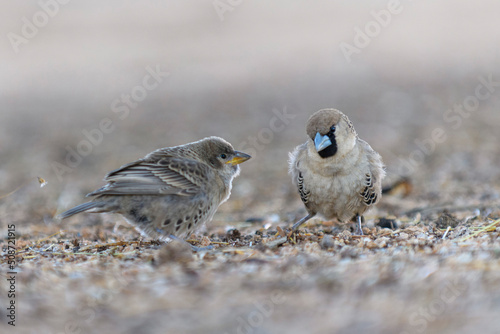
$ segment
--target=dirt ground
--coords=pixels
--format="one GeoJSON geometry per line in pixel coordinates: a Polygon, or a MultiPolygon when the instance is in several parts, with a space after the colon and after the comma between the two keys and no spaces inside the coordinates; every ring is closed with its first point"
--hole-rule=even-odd
{"type": "Polygon", "coordinates": [[[416,1],[355,3],[335,1],[318,4],[279,1],[269,4],[220,0],[193,4],[183,2],[97,1],[63,3],[47,1],[0,4],[0,60],[0,243],[2,247],[0,293],[0,333],[500,333],[500,287],[500,87],[498,2],[445,1],[438,3],[416,1]],[[213,245],[213,250],[195,253],[178,243],[164,244],[141,236],[117,215],[82,214],[60,223],[53,216],[84,201],[85,194],[101,186],[104,174],[157,148],[190,142],[211,135],[219,135],[254,157],[242,165],[241,175],[234,181],[231,198],[220,207],[212,222],[189,239],[192,244],[213,245]],[[408,180],[382,198],[380,204],[366,215],[364,236],[353,235],[352,228],[314,218],[295,235],[288,234],[289,227],[306,212],[287,174],[288,151],[306,140],[304,124],[311,113],[325,107],[336,107],[349,115],[360,137],[381,154],[387,167],[386,185],[408,180]]]}

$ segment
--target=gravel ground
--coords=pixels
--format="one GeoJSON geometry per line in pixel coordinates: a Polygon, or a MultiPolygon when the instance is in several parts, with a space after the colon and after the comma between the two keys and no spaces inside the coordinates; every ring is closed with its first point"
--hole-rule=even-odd
{"type": "Polygon", "coordinates": [[[44,19],[38,2],[0,4],[1,58],[0,107],[0,243],[1,247],[0,332],[25,333],[498,333],[500,326],[500,134],[500,74],[498,67],[500,35],[494,34],[500,5],[494,1],[471,3],[450,0],[439,3],[402,1],[396,9],[384,1],[356,4],[334,1],[318,5],[278,2],[265,5],[247,2],[214,8],[219,2],[199,4],[148,2],[93,2],[60,4],[45,24],[16,47],[12,43],[13,33],[24,37],[26,20],[44,19]],[[213,245],[213,250],[194,253],[182,243],[165,244],[142,237],[117,215],[79,215],[60,223],[53,216],[83,201],[85,194],[101,186],[104,174],[157,148],[190,142],[211,135],[219,135],[254,157],[243,165],[228,202],[222,205],[211,223],[188,240],[195,245],[213,245]],[[287,174],[287,153],[306,139],[304,127],[309,114],[323,107],[337,107],[349,116],[360,136],[382,155],[388,171],[385,186],[404,180],[365,216],[364,236],[353,235],[353,227],[314,219],[293,235],[288,228],[306,212],[287,174]],[[341,46],[362,44],[358,31],[385,19],[362,48],[346,58],[341,46]],[[14,264],[10,269],[8,245],[15,239],[14,264]],[[10,325],[8,306],[15,302],[15,327],[10,325]]]}

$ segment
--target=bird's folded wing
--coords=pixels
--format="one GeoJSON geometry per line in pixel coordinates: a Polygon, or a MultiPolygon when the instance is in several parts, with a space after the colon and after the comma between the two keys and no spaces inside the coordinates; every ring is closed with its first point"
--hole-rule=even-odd
{"type": "Polygon", "coordinates": [[[378,197],[375,187],[375,180],[372,174],[373,173],[366,173],[364,182],[363,189],[360,194],[362,198],[365,205],[369,206],[373,204],[377,201],[377,197],[378,197]]]}
{"type": "Polygon", "coordinates": [[[310,192],[305,188],[304,184],[304,180],[301,172],[299,170],[297,177],[297,181],[296,181],[299,194],[303,203],[307,206],[309,200],[310,192]]]}
{"type": "Polygon", "coordinates": [[[164,195],[171,194],[189,196],[199,193],[204,180],[211,177],[212,172],[207,165],[201,163],[190,159],[171,157],[167,156],[155,161],[142,159],[123,166],[116,170],[109,173],[105,178],[108,183],[103,187],[87,195],[87,196],[106,195],[164,195]]]}

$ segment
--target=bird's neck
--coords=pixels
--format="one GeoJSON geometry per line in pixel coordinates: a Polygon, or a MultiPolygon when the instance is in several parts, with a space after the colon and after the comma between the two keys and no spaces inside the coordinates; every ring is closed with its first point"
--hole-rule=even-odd
{"type": "Polygon", "coordinates": [[[350,151],[346,152],[339,151],[334,156],[326,158],[321,158],[314,149],[309,149],[307,155],[309,168],[316,173],[321,175],[328,176],[335,174],[342,173],[346,173],[350,172],[352,168],[356,165],[360,158],[360,145],[355,145],[350,151]]]}
{"type": "Polygon", "coordinates": [[[239,166],[234,166],[237,168],[232,169],[229,174],[224,174],[221,178],[222,182],[221,187],[220,198],[220,202],[221,204],[226,201],[229,197],[231,193],[232,187],[232,183],[233,179],[239,175],[240,171],[240,170],[239,166]]]}

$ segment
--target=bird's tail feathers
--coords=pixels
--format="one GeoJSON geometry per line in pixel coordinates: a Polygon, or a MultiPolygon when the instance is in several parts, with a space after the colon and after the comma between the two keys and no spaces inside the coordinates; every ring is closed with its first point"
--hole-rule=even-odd
{"type": "Polygon", "coordinates": [[[103,202],[88,202],[77,206],[58,215],[56,218],[60,219],[64,219],[72,216],[81,212],[87,211],[92,209],[99,208],[103,206],[103,202]]]}

